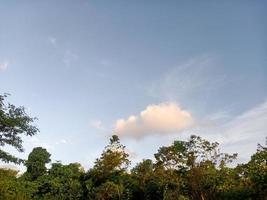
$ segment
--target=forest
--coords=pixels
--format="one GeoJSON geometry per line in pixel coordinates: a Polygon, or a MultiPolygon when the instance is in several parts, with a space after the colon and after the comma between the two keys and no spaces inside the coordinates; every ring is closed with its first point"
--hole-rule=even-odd
{"type": "Polygon", "coordinates": [[[30,117],[23,106],[18,107],[5,101],[8,95],[0,95],[0,162],[20,164],[26,166],[26,171],[22,174],[15,170],[0,168],[0,200],[28,200],[32,199],[45,200],[51,199],[60,200],[84,199],[107,200],[124,200],[128,199],[137,200],[220,200],[224,199],[235,200],[241,199],[262,200],[267,200],[267,149],[266,144],[255,144],[255,152],[247,163],[239,164],[232,168],[228,164],[236,160],[237,154],[221,153],[218,142],[210,142],[196,135],[191,135],[187,141],[176,140],[169,146],[161,146],[154,155],[154,159],[144,159],[133,167],[128,154],[117,135],[111,136],[109,142],[99,158],[95,160],[94,165],[91,169],[86,170],[78,163],[72,163],[65,165],[60,162],[51,163],[51,155],[45,148],[35,147],[25,160],[17,157],[4,150],[4,146],[11,146],[20,152],[24,152],[22,136],[33,136],[39,132],[38,128],[33,125],[35,118],[30,117]]]}

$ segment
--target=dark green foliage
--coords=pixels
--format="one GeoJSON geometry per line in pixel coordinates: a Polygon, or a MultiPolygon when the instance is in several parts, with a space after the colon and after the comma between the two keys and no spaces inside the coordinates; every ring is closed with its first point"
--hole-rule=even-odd
{"type": "Polygon", "coordinates": [[[37,188],[35,184],[24,180],[20,178],[17,178],[18,174],[18,172],[10,169],[0,169],[0,200],[24,200],[33,199],[33,195],[37,188]]]}
{"type": "Polygon", "coordinates": [[[101,155],[101,157],[95,161],[95,165],[92,170],[91,172],[93,175],[94,182],[96,185],[101,184],[105,181],[111,179],[117,179],[118,176],[124,174],[130,163],[128,159],[129,155],[125,152],[125,146],[121,145],[118,136],[114,135],[113,135],[110,140],[110,141],[109,145],[105,147],[105,149],[101,155]]]}
{"type": "Polygon", "coordinates": [[[81,182],[81,178],[84,173],[84,171],[80,164],[76,163],[72,163],[68,165],[64,165],[60,163],[53,163],[51,168],[48,172],[48,174],[39,178],[37,182],[38,184],[38,192],[34,195],[39,199],[64,199],[69,200],[82,199],[83,195],[82,185],[81,182]]]}
{"type": "MultiPolygon", "coordinates": [[[[36,118],[33,118],[29,117],[25,111],[24,107],[17,107],[12,104],[8,103],[5,102],[5,97],[6,99],[7,95],[0,95],[0,147],[2,146],[9,145],[13,147],[20,152],[23,152],[22,140],[21,137],[22,135],[31,136],[35,135],[38,131],[38,129],[33,125],[32,124],[35,119],[36,118]]],[[[7,162],[19,163],[23,162],[23,160],[12,155],[0,149],[0,160],[7,162]]]]}
{"type": "Polygon", "coordinates": [[[47,172],[46,165],[46,164],[50,162],[50,158],[51,154],[47,152],[47,150],[41,147],[37,147],[35,148],[34,148],[30,154],[29,153],[28,159],[25,163],[25,165],[27,168],[27,170],[25,174],[29,180],[35,180],[39,177],[43,175],[47,172]]]}
{"type": "Polygon", "coordinates": [[[160,147],[158,151],[155,155],[155,162],[149,159],[144,160],[128,171],[129,162],[128,155],[125,151],[125,146],[121,145],[118,136],[111,136],[110,142],[105,148],[99,159],[95,160],[95,165],[89,171],[85,172],[79,163],[73,163],[66,165],[58,162],[52,163],[48,170],[45,165],[50,162],[50,154],[46,149],[39,147],[33,149],[25,163],[27,170],[23,175],[18,176],[17,171],[0,169],[0,200],[103,200],[215,200],[266,200],[267,192],[267,166],[266,162],[267,158],[266,147],[259,145],[256,153],[252,156],[250,161],[246,164],[239,165],[234,168],[227,167],[227,163],[231,162],[236,158],[236,154],[231,155],[219,152],[218,143],[212,143],[197,136],[191,136],[188,141],[175,141],[169,146],[160,147]]]}

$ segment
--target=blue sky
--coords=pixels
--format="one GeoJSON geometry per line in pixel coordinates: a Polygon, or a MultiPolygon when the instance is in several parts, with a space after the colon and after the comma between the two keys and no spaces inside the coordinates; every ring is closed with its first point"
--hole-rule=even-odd
{"type": "Polygon", "coordinates": [[[258,142],[263,142],[266,135],[267,105],[267,3],[263,1],[152,1],[93,1],[83,0],[9,1],[1,1],[0,11],[0,93],[10,93],[9,101],[17,105],[24,105],[29,113],[39,119],[36,123],[41,131],[36,137],[24,139],[25,153],[20,155],[25,158],[34,146],[44,146],[51,152],[54,160],[60,160],[65,163],[80,161],[87,169],[101,153],[108,140],[109,135],[116,131],[121,137],[122,141],[127,147],[134,163],[143,158],[151,158],[160,146],[169,144],[175,139],[186,139],[193,133],[213,141],[219,141],[224,151],[239,152],[239,162],[246,161],[255,150],[258,142]]]}

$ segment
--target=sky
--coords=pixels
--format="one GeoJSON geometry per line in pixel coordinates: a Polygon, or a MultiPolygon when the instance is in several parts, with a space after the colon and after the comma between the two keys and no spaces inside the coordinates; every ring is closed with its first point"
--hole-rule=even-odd
{"type": "Polygon", "coordinates": [[[25,159],[32,149],[37,146],[45,147],[52,155],[52,162],[59,161],[64,163],[79,162],[87,169],[92,166],[107,144],[111,135],[116,133],[126,147],[133,165],[145,158],[153,158],[159,147],[170,144],[175,140],[187,140],[193,133],[211,141],[219,141],[222,151],[239,154],[237,162],[246,162],[255,151],[258,143],[264,144],[267,131],[267,2],[258,0],[252,1],[243,0],[231,1],[161,1],[157,0],[139,1],[116,0],[112,1],[68,0],[33,0],[13,1],[3,0],[0,4],[0,94],[9,93],[8,101],[16,105],[23,105],[29,115],[39,118],[35,123],[40,131],[35,137],[24,137],[25,153],[20,154],[10,147],[4,147],[9,151],[25,159]]]}

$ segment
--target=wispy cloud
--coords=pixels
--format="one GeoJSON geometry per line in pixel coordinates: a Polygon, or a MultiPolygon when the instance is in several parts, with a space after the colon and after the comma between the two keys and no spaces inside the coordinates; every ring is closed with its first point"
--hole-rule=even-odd
{"type": "Polygon", "coordinates": [[[225,152],[238,152],[239,156],[238,162],[244,162],[248,161],[249,157],[256,151],[256,147],[258,143],[265,144],[265,138],[267,135],[267,99],[266,101],[254,107],[249,109],[241,114],[236,116],[222,112],[217,113],[219,114],[210,115],[209,119],[203,120],[207,123],[200,123],[190,131],[201,135],[206,138],[210,140],[219,142],[225,152]]]}
{"type": "Polygon", "coordinates": [[[157,80],[151,83],[146,88],[146,94],[155,98],[173,100],[184,103],[190,101],[194,101],[195,97],[204,96],[209,96],[213,90],[225,84],[225,75],[220,72],[219,67],[218,61],[218,57],[214,55],[205,55],[201,56],[194,57],[173,67],[164,74],[157,80]]]}
{"type": "Polygon", "coordinates": [[[233,119],[232,121],[225,125],[225,143],[229,144],[246,141],[252,142],[261,142],[262,139],[267,136],[267,101],[265,101],[265,102],[247,111],[233,119]]]}
{"type": "Polygon", "coordinates": [[[55,146],[49,143],[41,141],[37,136],[34,136],[32,137],[28,140],[32,147],[43,147],[49,150],[53,150],[55,147],[55,146]]]}
{"type": "Polygon", "coordinates": [[[4,62],[0,62],[0,72],[2,72],[6,71],[9,65],[9,62],[7,61],[2,61],[4,62]]]}
{"type": "Polygon", "coordinates": [[[49,142],[41,140],[39,137],[35,136],[34,136],[30,138],[29,139],[28,141],[29,143],[32,148],[37,147],[41,147],[45,148],[50,151],[51,151],[55,150],[57,145],[63,145],[70,144],[72,143],[66,140],[67,139],[62,139],[51,142],[51,141],[49,142]]]}
{"type": "Polygon", "coordinates": [[[190,112],[182,109],[175,103],[164,103],[156,105],[151,105],[147,106],[145,110],[141,111],[139,115],[135,116],[136,115],[129,116],[128,119],[120,119],[116,121],[115,126],[115,133],[121,136],[130,136],[135,138],[139,138],[143,137],[147,135],[152,135],[154,134],[159,135],[163,135],[180,132],[182,130],[189,127],[193,124],[193,118],[190,112]]]}
{"type": "Polygon", "coordinates": [[[58,145],[65,144],[70,144],[66,139],[62,139],[60,140],[54,144],[58,145]]]}
{"type": "Polygon", "coordinates": [[[73,61],[77,60],[78,58],[78,56],[74,53],[71,51],[67,50],[64,54],[63,59],[64,60],[62,60],[66,67],[70,67],[73,61]]]}
{"type": "Polygon", "coordinates": [[[105,129],[101,121],[99,120],[93,120],[90,122],[90,126],[98,130],[105,130],[105,129]]]}
{"type": "Polygon", "coordinates": [[[54,47],[58,46],[57,45],[57,39],[56,38],[51,36],[52,37],[48,37],[48,42],[54,47]]]}
{"type": "Polygon", "coordinates": [[[62,55],[63,56],[62,61],[66,67],[70,67],[74,61],[78,59],[79,58],[77,54],[76,54],[72,51],[68,49],[63,49],[63,52],[62,50],[63,46],[58,43],[58,39],[56,37],[50,36],[47,39],[48,43],[54,47],[58,47],[58,50],[61,51],[62,55]]]}

